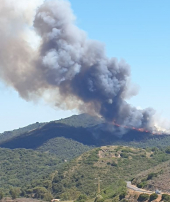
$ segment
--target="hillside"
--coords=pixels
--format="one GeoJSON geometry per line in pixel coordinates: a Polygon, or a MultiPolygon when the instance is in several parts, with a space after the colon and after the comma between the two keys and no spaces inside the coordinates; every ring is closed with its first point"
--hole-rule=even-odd
{"type": "Polygon", "coordinates": [[[100,176],[101,184],[101,195],[106,201],[118,197],[120,199],[125,197],[126,193],[126,185],[125,181],[133,180],[134,183],[143,178],[144,173],[147,177],[149,172],[153,172],[153,168],[156,168],[155,172],[158,172],[161,176],[162,168],[168,172],[168,170],[170,159],[170,155],[167,150],[155,149],[144,149],[121,146],[104,146],[99,148],[95,148],[83,154],[70,162],[65,163],[54,156],[46,153],[25,149],[17,149],[13,150],[0,148],[0,166],[1,164],[0,173],[1,177],[0,186],[3,187],[3,192],[8,195],[11,187],[19,188],[21,197],[31,197],[43,199],[47,197],[52,198],[50,197],[60,198],[64,200],[76,200],[80,195],[84,195],[90,199],[96,196],[98,179],[100,176]]]}
{"type": "MultiPolygon", "coordinates": [[[[63,119],[58,120],[49,122],[50,123],[54,122],[55,123],[62,123],[69,126],[78,127],[84,127],[84,128],[93,126],[99,124],[103,122],[103,120],[97,117],[94,117],[87,114],[81,114],[79,115],[74,115],[70,117],[63,119]]],[[[47,124],[49,123],[42,123],[36,122],[36,123],[28,125],[28,126],[21,128],[10,131],[6,131],[2,133],[0,133],[0,141],[1,143],[13,138],[21,135],[25,133],[30,132],[33,130],[38,129],[47,124]]]]}
{"type": "Polygon", "coordinates": [[[59,137],[51,139],[38,148],[37,150],[43,152],[47,152],[53,154],[57,157],[64,160],[69,160],[79,156],[83,153],[87,151],[92,149],[94,147],[90,146],[84,145],[82,143],[75,141],[71,139],[69,139],[62,137],[59,137]]]}
{"type": "Polygon", "coordinates": [[[6,131],[0,134],[0,142],[4,142],[18,136],[20,136],[20,135],[29,131],[37,129],[44,125],[45,125],[45,123],[41,123],[37,122],[38,123],[31,124],[25,127],[17,129],[10,131],[6,131]]]}
{"type": "MultiPolygon", "coordinates": [[[[149,190],[154,190],[158,189],[162,191],[163,192],[167,193],[169,192],[170,194],[170,160],[163,162],[154,167],[144,171],[140,173],[133,179],[132,183],[138,186],[139,187],[145,188],[149,190]]],[[[153,150],[153,155],[157,155],[161,152],[159,150],[155,148],[154,152],[153,150]]],[[[166,157],[169,155],[168,152],[166,157]]],[[[167,150],[164,151],[167,152],[167,150]]]]}
{"type": "Polygon", "coordinates": [[[25,187],[29,186],[35,182],[36,182],[36,184],[40,181],[45,177],[53,172],[60,167],[63,163],[62,161],[54,156],[44,153],[31,150],[21,149],[9,150],[11,149],[4,149],[0,148],[0,177],[1,175],[0,182],[0,187],[4,189],[4,192],[8,192],[11,186],[18,187],[25,187]]]}
{"type": "Polygon", "coordinates": [[[20,148],[39,150],[45,152],[56,154],[59,158],[66,159],[71,159],[76,157],[87,151],[93,147],[98,147],[108,145],[122,145],[142,148],[153,147],[165,147],[170,145],[170,135],[154,135],[150,133],[129,129],[128,130],[124,128],[112,125],[113,124],[104,123],[102,119],[85,114],[75,115],[68,118],[56,121],[52,121],[48,123],[38,123],[16,130],[9,132],[4,133],[0,135],[0,147],[13,149],[20,148]]]}
{"type": "Polygon", "coordinates": [[[101,181],[102,196],[105,198],[112,198],[119,194],[125,190],[125,181],[133,179],[137,174],[143,171],[151,168],[169,160],[170,160],[170,155],[165,152],[160,150],[157,154],[150,150],[141,149],[125,147],[117,146],[105,146],[103,147],[94,149],[82,155],[69,163],[58,173],[55,176],[52,183],[53,184],[52,189],[53,194],[57,197],[71,199],[73,198],[67,198],[67,193],[72,191],[79,192],[85,194],[90,197],[94,197],[97,189],[97,184],[95,187],[93,183],[98,182],[94,179],[100,177],[101,181]],[[56,189],[56,184],[58,185],[56,189]]]}

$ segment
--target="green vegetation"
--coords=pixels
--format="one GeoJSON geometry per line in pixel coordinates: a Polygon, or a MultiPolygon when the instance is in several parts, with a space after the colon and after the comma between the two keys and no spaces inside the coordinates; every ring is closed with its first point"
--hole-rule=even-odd
{"type": "Polygon", "coordinates": [[[100,195],[99,195],[95,198],[94,202],[103,202],[104,200],[104,198],[100,195]]]}
{"type": "Polygon", "coordinates": [[[2,200],[4,196],[4,194],[2,190],[0,190],[0,200],[2,200]]]}
{"type": "Polygon", "coordinates": [[[158,198],[158,195],[155,193],[154,193],[150,195],[149,200],[150,201],[152,201],[158,198]]]}
{"type": "Polygon", "coordinates": [[[149,173],[147,179],[148,180],[153,179],[153,177],[157,177],[158,173],[149,173]]]}
{"type": "Polygon", "coordinates": [[[0,174],[1,178],[0,182],[0,186],[3,187],[5,194],[6,194],[10,193],[14,197],[16,192],[17,194],[17,187],[24,188],[30,188],[38,186],[39,183],[43,186],[47,186],[48,182],[46,179],[46,177],[57,169],[59,168],[59,167],[63,162],[54,156],[45,153],[41,153],[36,151],[23,149],[18,149],[14,150],[4,149],[0,148],[0,159],[1,165],[0,174]]]}
{"type": "Polygon", "coordinates": [[[147,181],[144,179],[139,183],[137,185],[138,188],[143,188],[147,185],[147,181]]]}
{"type": "Polygon", "coordinates": [[[35,123],[22,128],[16,129],[12,131],[5,131],[5,132],[0,134],[0,141],[1,143],[11,139],[18,136],[23,135],[21,134],[26,133],[32,130],[38,129],[39,128],[43,126],[44,124],[45,126],[45,123],[41,123],[37,122],[35,123]]]}
{"type": "Polygon", "coordinates": [[[85,195],[80,195],[76,201],[77,202],[83,202],[87,201],[87,196],[85,195]]]}
{"type": "Polygon", "coordinates": [[[170,201],[170,195],[166,194],[162,194],[162,198],[161,201],[168,202],[170,201]]]}
{"type": "MultiPolygon", "coordinates": [[[[126,194],[126,185],[125,181],[131,180],[133,178],[140,172],[156,166],[157,165],[162,163],[163,161],[170,160],[170,155],[166,155],[165,151],[159,149],[154,154],[151,149],[149,150],[139,149],[123,147],[110,146],[106,147],[96,148],[82,155],[78,158],[65,165],[55,176],[52,182],[52,193],[55,197],[66,196],[68,190],[72,189],[76,192],[79,192],[86,195],[91,198],[95,196],[97,189],[97,184],[95,187],[93,183],[97,182],[96,178],[100,177],[101,181],[101,194],[104,199],[113,199],[118,196],[120,200],[124,198],[126,194]],[[127,158],[122,157],[122,153],[127,154],[127,158]],[[112,166],[113,161],[115,164],[112,166]]],[[[141,182],[141,187],[147,186],[147,177],[151,177],[155,176],[155,172],[149,174],[141,182]]],[[[70,195],[69,200],[74,200],[70,195]]]]}
{"type": "MultiPolygon", "coordinates": [[[[66,151],[70,151],[70,155],[67,159],[71,159],[80,155],[85,151],[89,150],[88,146],[116,145],[121,145],[142,148],[156,147],[163,148],[169,146],[170,142],[170,135],[154,135],[147,133],[130,130],[120,138],[119,138],[111,132],[102,129],[105,125],[102,119],[85,114],[81,114],[79,115],[75,115],[68,118],[55,121],[52,121],[48,123],[36,123],[16,130],[5,132],[0,135],[0,146],[3,147],[13,149],[18,148],[35,149],[39,149],[42,151],[47,151],[54,154],[61,155],[60,151],[61,147],[59,143],[63,141],[59,138],[64,138],[68,140],[67,143],[66,151]],[[71,145],[75,145],[80,143],[78,150],[74,151],[73,147],[69,148],[69,140],[71,145]],[[58,150],[55,148],[55,144],[57,144],[58,150]]],[[[127,151],[123,152],[121,157],[128,158],[127,151]]],[[[166,152],[167,154],[170,150],[167,148],[166,152]]],[[[62,158],[66,157],[65,153],[62,158]]],[[[107,123],[106,126],[107,129],[107,123]]],[[[145,156],[145,154],[142,155],[145,156]]]]}
{"type": "Polygon", "coordinates": [[[87,114],[83,113],[85,114],[75,115],[74,115],[70,117],[63,119],[61,119],[54,122],[58,123],[62,123],[65,124],[69,126],[72,126],[78,128],[76,127],[81,127],[86,128],[94,126],[98,124],[100,124],[104,122],[103,120],[97,117],[91,116],[87,114]]]}
{"type": "Polygon", "coordinates": [[[167,147],[165,151],[166,153],[170,154],[170,147],[167,147]]]}
{"type": "Polygon", "coordinates": [[[149,199],[149,195],[144,193],[142,194],[140,194],[138,198],[138,201],[142,202],[148,200],[149,199]]]}
{"type": "Polygon", "coordinates": [[[20,196],[20,188],[14,187],[12,187],[9,192],[11,196],[12,199],[15,199],[20,196]]]}
{"type": "Polygon", "coordinates": [[[83,144],[78,142],[71,139],[69,139],[62,137],[59,137],[51,139],[38,148],[38,151],[44,152],[48,152],[52,154],[55,154],[58,158],[66,160],[70,160],[81,155],[83,153],[87,151],[88,151],[94,147],[90,146],[84,145],[83,144]]]}

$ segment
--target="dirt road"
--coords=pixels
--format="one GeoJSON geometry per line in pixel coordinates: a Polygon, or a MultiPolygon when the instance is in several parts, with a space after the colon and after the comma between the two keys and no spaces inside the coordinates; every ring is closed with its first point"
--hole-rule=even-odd
{"type": "Polygon", "coordinates": [[[142,189],[139,188],[133,185],[132,185],[130,181],[125,182],[127,183],[127,188],[128,188],[134,191],[144,193],[150,194],[154,193],[154,192],[142,189]]]}

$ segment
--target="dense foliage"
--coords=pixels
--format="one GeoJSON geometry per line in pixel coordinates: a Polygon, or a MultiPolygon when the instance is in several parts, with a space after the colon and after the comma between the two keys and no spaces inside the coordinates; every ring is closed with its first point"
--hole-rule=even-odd
{"type": "Polygon", "coordinates": [[[150,195],[149,200],[150,201],[152,201],[158,198],[158,195],[155,193],[154,193],[150,195]]]}
{"type": "Polygon", "coordinates": [[[45,177],[55,171],[63,163],[59,159],[54,156],[49,155],[49,154],[37,152],[32,150],[20,149],[12,150],[6,149],[2,149],[1,147],[0,152],[0,174],[1,178],[0,182],[0,186],[3,187],[5,193],[6,193],[10,192],[14,196],[16,192],[16,189],[12,189],[11,187],[33,187],[37,186],[38,183],[42,184],[41,182],[42,180],[44,184],[45,182],[45,177]]]}
{"type": "Polygon", "coordinates": [[[37,122],[35,123],[22,128],[16,129],[12,131],[5,131],[5,132],[0,134],[0,142],[3,142],[15,137],[19,136],[24,133],[29,132],[29,131],[37,129],[44,125],[45,125],[45,123],[41,123],[37,122]]]}
{"type": "MultiPolygon", "coordinates": [[[[163,148],[169,146],[170,142],[170,135],[154,135],[150,133],[135,131],[137,130],[127,130],[126,133],[118,137],[116,133],[120,133],[121,129],[116,126],[108,126],[108,124],[104,123],[102,119],[85,114],[75,115],[68,118],[56,121],[52,121],[48,123],[36,123],[23,128],[20,128],[16,130],[7,132],[0,134],[0,146],[2,147],[14,149],[15,148],[38,149],[41,148],[41,151],[47,151],[58,154],[57,153],[54,146],[54,142],[57,144],[60,140],[61,137],[68,139],[67,147],[69,144],[69,140],[71,145],[75,145],[71,140],[81,143],[77,153],[73,157],[77,156],[88,150],[86,145],[91,146],[114,145],[120,145],[136,147],[143,148],[152,147],[156,147],[163,148]],[[119,131],[115,133],[111,130],[111,131],[106,129],[112,127],[114,128],[114,131],[119,131]],[[82,144],[86,146],[83,148],[82,144]],[[80,147],[82,148],[82,153],[80,148],[80,147]]],[[[74,153],[71,149],[69,153],[74,153]]],[[[167,149],[167,154],[170,150],[170,149],[167,149]]]]}
{"type": "Polygon", "coordinates": [[[69,160],[79,156],[83,153],[93,148],[93,147],[88,146],[76,141],[62,137],[59,137],[51,139],[38,148],[38,151],[47,152],[52,153],[50,154],[55,154],[58,158],[66,160],[69,160]]]}
{"type": "Polygon", "coordinates": [[[166,194],[162,194],[162,198],[161,201],[168,202],[170,201],[170,195],[166,194]]]}
{"type": "Polygon", "coordinates": [[[142,194],[140,194],[138,198],[138,200],[139,202],[143,202],[149,199],[149,195],[144,193],[142,194]]]}
{"type": "MultiPolygon", "coordinates": [[[[51,200],[51,198],[60,198],[63,200],[72,200],[83,201],[84,197],[92,198],[96,196],[97,188],[97,184],[101,179],[101,190],[100,195],[102,196],[102,200],[111,199],[114,201],[120,200],[124,200],[127,193],[125,181],[130,180],[136,176],[139,173],[169,160],[170,160],[170,155],[166,153],[166,150],[154,149],[141,149],[118,146],[104,146],[106,147],[96,148],[87,152],[77,158],[66,163],[47,153],[39,152],[31,150],[21,149],[10,150],[8,149],[0,149],[0,157],[1,167],[0,171],[1,177],[0,186],[4,188],[2,194],[8,195],[10,194],[14,199],[19,195],[22,197],[31,197],[46,200],[51,200]]],[[[141,182],[146,183],[148,179],[154,179],[160,172],[149,172],[141,182]]]]}
{"type": "MultiPolygon", "coordinates": [[[[95,187],[93,183],[97,182],[96,178],[100,177],[101,183],[102,194],[103,198],[115,198],[118,194],[120,199],[122,199],[126,192],[126,185],[125,181],[130,180],[136,176],[139,172],[146,170],[164,162],[170,160],[170,155],[167,155],[165,151],[159,149],[154,154],[150,148],[150,150],[129,148],[120,146],[117,147],[113,146],[108,147],[96,148],[91,151],[87,152],[80,157],[76,159],[65,165],[65,167],[61,169],[59,173],[56,174],[52,182],[52,192],[56,197],[65,196],[68,190],[73,189],[78,192],[85,194],[90,197],[94,197],[96,193],[97,189],[97,184],[95,187]]],[[[148,177],[153,177],[156,175],[151,173],[148,177]]],[[[73,198],[69,197],[66,199],[70,200],[73,198]]]]}

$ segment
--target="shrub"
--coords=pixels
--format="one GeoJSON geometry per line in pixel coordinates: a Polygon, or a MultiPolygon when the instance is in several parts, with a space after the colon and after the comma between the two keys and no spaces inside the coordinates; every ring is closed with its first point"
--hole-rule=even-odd
{"type": "Polygon", "coordinates": [[[149,201],[152,201],[158,198],[158,195],[155,193],[154,193],[150,195],[149,201]]]}
{"type": "Polygon", "coordinates": [[[87,196],[85,195],[80,195],[76,201],[77,202],[85,202],[87,200],[87,196]]]}
{"type": "Polygon", "coordinates": [[[121,200],[125,198],[126,194],[126,192],[122,192],[119,196],[120,201],[121,200]]]}
{"type": "Polygon", "coordinates": [[[4,195],[2,191],[0,191],[0,200],[2,200],[4,195]]]}
{"type": "Polygon", "coordinates": [[[11,188],[10,190],[10,194],[12,198],[13,199],[17,199],[15,198],[19,197],[20,193],[20,188],[18,188],[14,187],[16,188],[11,188]]]}
{"type": "Polygon", "coordinates": [[[147,182],[145,181],[143,181],[137,184],[138,189],[139,188],[144,188],[147,184],[147,182]]]}
{"type": "Polygon", "coordinates": [[[48,192],[44,194],[44,196],[43,200],[51,202],[51,201],[53,198],[52,194],[49,192],[48,192]]]}
{"type": "Polygon", "coordinates": [[[157,177],[157,173],[152,173],[148,174],[147,180],[149,180],[153,178],[153,177],[157,177]]]}
{"type": "Polygon", "coordinates": [[[149,195],[144,193],[142,194],[140,194],[138,198],[138,201],[142,202],[148,200],[149,199],[149,195]]]}
{"type": "Polygon", "coordinates": [[[162,198],[161,201],[168,202],[170,201],[170,195],[166,194],[162,194],[162,198]]]}
{"type": "Polygon", "coordinates": [[[128,158],[128,154],[126,153],[122,153],[119,155],[123,158],[128,158]]]}
{"type": "Polygon", "coordinates": [[[169,147],[164,151],[169,154],[170,154],[170,147],[169,147]]]}
{"type": "Polygon", "coordinates": [[[119,196],[117,196],[113,198],[112,202],[119,202],[119,196]]]}

